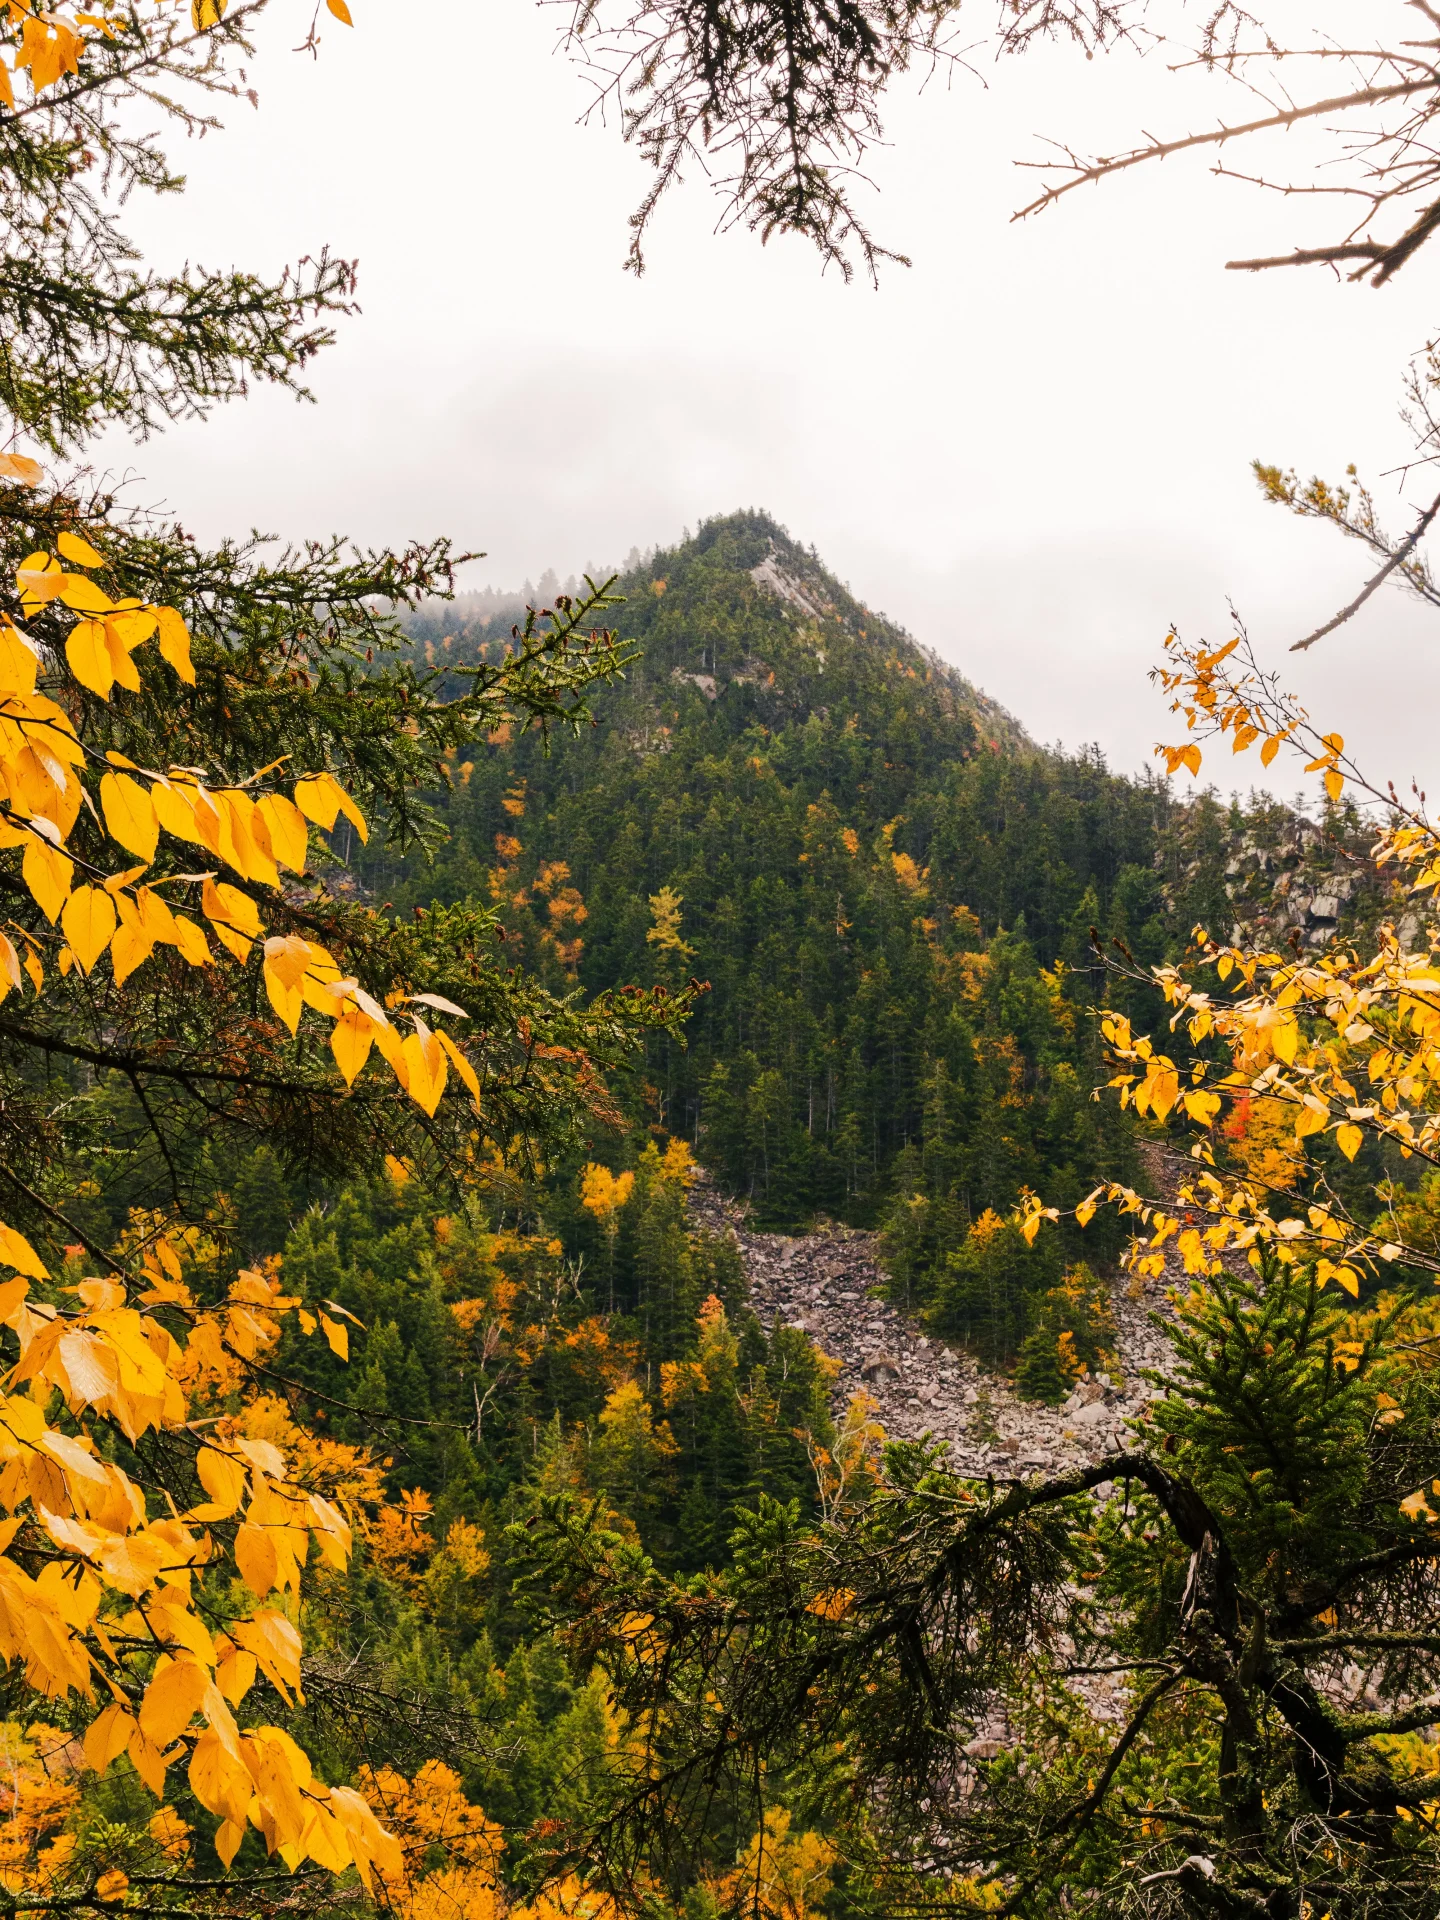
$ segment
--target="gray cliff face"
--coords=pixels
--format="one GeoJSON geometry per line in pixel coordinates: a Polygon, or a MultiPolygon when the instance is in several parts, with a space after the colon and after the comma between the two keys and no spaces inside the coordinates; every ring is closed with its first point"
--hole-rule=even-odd
{"type": "Polygon", "coordinates": [[[1379,866],[1374,857],[1378,823],[1346,808],[1318,821],[1289,807],[1264,799],[1252,806],[1244,821],[1193,852],[1162,884],[1172,906],[1207,862],[1223,863],[1224,891],[1232,917],[1230,926],[1210,926],[1212,937],[1237,943],[1261,941],[1289,950],[1318,950],[1336,935],[1366,939],[1383,921],[1393,923],[1403,947],[1415,947],[1425,931],[1426,916],[1416,906],[1394,868],[1379,866]]]}

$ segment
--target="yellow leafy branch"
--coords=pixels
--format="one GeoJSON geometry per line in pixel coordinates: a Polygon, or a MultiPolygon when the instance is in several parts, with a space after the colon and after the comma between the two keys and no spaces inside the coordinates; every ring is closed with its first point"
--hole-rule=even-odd
{"type": "MultiPolygon", "coordinates": [[[[277,1275],[244,1270],[216,1308],[196,1305],[171,1238],[153,1235],[142,1245],[133,1287],[113,1278],[81,1280],[55,1302],[32,1296],[32,1283],[51,1279],[35,1248],[13,1228],[0,1224],[0,1262],[12,1275],[0,1285],[0,1323],[14,1336],[19,1356],[0,1385],[0,1558],[0,1660],[22,1666],[28,1686],[49,1699],[110,1697],[85,1731],[85,1763],[101,1774],[123,1753],[158,1798],[170,1768],[183,1763],[195,1799],[220,1821],[214,1844],[227,1865],[252,1825],[292,1870],[307,1859],[338,1873],[353,1865],[365,1883],[400,1870],[399,1847],[358,1792],[318,1781],[307,1757],[283,1729],[263,1724],[241,1729],[234,1715],[261,1673],[286,1703],[301,1700],[301,1637],[285,1608],[284,1595],[298,1596],[307,1557],[343,1571],[351,1548],[351,1524],[332,1501],[292,1479],[282,1449],[231,1418],[207,1420],[193,1460],[204,1501],[154,1516],[144,1491],[111,1459],[102,1439],[108,1426],[133,1445],[148,1433],[193,1434],[189,1394],[207,1379],[274,1346],[283,1316],[297,1313],[304,1331],[315,1332],[318,1319],[282,1292],[277,1275]],[[195,1581],[228,1557],[213,1527],[230,1530],[229,1561],[254,1600],[249,1611],[214,1632],[196,1606],[195,1581]],[[75,1431],[51,1426],[46,1412],[58,1394],[75,1431]]],[[[318,1330],[343,1351],[339,1324],[322,1313],[318,1330]]]]}
{"type": "Polygon", "coordinates": [[[1167,661],[1153,671],[1152,678],[1171,699],[1170,711],[1184,717],[1189,738],[1175,745],[1161,744],[1154,749],[1171,776],[1183,768],[1197,777],[1203,764],[1202,741],[1230,738],[1232,753],[1240,754],[1259,742],[1262,765],[1270,766],[1286,742],[1307,752],[1306,772],[1320,772],[1330,802],[1338,802],[1348,780],[1377,799],[1387,799],[1370,788],[1346,752],[1343,736],[1335,732],[1320,734],[1299,702],[1279,689],[1277,676],[1260,670],[1244,630],[1215,651],[1183,641],[1173,629],[1164,642],[1167,661]]]}
{"type": "MultiPolygon", "coordinates": [[[[0,614],[0,849],[20,852],[20,878],[46,920],[63,935],[58,970],[90,975],[108,953],[115,986],[120,987],[164,945],[193,967],[216,965],[211,937],[243,967],[258,944],[269,1003],[293,1036],[306,1006],[332,1022],[330,1045],[339,1072],[350,1086],[376,1048],[400,1085],[427,1114],[434,1115],[452,1067],[479,1110],[479,1080],[471,1061],[447,1032],[427,1024],[420,1007],[465,1019],[465,1009],[430,993],[403,995],[409,1033],[320,945],[295,934],[268,936],[253,895],[211,871],[146,878],[165,836],[192,845],[250,885],[279,893],[282,871],[306,872],[311,824],[329,833],[343,814],[364,840],[369,834],[362,811],[328,769],[301,775],[287,792],[263,782],[285,763],[278,761],[233,786],[211,787],[194,768],[144,769],[113,749],[100,756],[83,744],[70,713],[38,688],[41,652],[16,620],[0,614]],[[108,875],[78,855],[71,839],[82,812],[134,863],[108,875]]],[[[34,552],[16,570],[21,613],[62,605],[76,616],[64,646],[69,674],[84,692],[109,703],[114,688],[141,690],[135,653],[154,637],[160,656],[186,685],[195,683],[188,630],[178,610],[131,599],[113,600],[85,570],[104,566],[104,556],[81,536],[66,531],[58,539],[59,556],[34,552]]],[[[38,995],[45,977],[38,941],[18,928],[28,945],[23,962],[11,935],[0,930],[0,1003],[28,977],[38,995]]]]}

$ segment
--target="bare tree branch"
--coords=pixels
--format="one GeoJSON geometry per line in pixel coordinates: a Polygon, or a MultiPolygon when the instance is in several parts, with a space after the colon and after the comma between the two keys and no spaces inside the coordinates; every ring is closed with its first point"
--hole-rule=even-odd
{"type": "Polygon", "coordinates": [[[1421,515],[1412,531],[1355,598],[1328,621],[1304,639],[1292,644],[1290,651],[1306,650],[1350,619],[1394,572],[1408,559],[1440,510],[1440,494],[1421,515]]]}

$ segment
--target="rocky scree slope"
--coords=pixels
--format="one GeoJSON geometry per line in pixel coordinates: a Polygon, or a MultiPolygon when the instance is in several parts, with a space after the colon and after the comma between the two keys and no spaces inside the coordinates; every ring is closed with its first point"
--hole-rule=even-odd
{"type": "Polygon", "coordinates": [[[869,1393],[888,1437],[904,1440],[927,1434],[949,1445],[951,1463],[962,1473],[1000,1478],[1070,1469],[1101,1461],[1124,1444],[1124,1425],[1161,1391],[1142,1376],[1167,1371],[1173,1355],[1168,1341],[1154,1320],[1179,1272],[1150,1282],[1138,1296],[1123,1277],[1112,1288],[1120,1371],[1082,1382],[1059,1409],[1018,1398],[1008,1377],[986,1371],[969,1354],[925,1333],[914,1319],[876,1295],[884,1282],[875,1233],[832,1225],[802,1237],[753,1231],[743,1203],[726,1198],[703,1178],[689,1195],[692,1219],[712,1232],[733,1234],[744,1261],[752,1307],[768,1329],[778,1322],[801,1328],[820,1350],[841,1364],[832,1395],[838,1416],[856,1391],[869,1393]]]}

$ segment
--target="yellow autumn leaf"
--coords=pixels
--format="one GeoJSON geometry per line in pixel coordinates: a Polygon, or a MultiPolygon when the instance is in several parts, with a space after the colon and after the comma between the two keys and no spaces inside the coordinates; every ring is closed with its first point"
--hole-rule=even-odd
{"type": "Polygon", "coordinates": [[[110,596],[85,574],[63,574],[58,596],[64,605],[77,612],[106,614],[114,610],[114,603],[110,596]]]}
{"type": "Polygon", "coordinates": [[[59,596],[65,577],[58,561],[44,552],[35,552],[22,561],[16,572],[17,585],[27,609],[46,604],[59,596]]]}
{"type": "Polygon", "coordinates": [[[221,943],[241,965],[246,964],[253,943],[225,923],[217,923],[214,930],[221,943]]]}
{"type": "Polygon", "coordinates": [[[1353,1161],[1363,1142],[1364,1137],[1362,1129],[1352,1123],[1342,1123],[1335,1131],[1336,1142],[1348,1160],[1353,1161]]]}
{"type": "Polygon", "coordinates": [[[269,835],[271,851],[276,862],[297,873],[304,873],[308,849],[308,832],[305,817],[291,800],[280,794],[266,794],[256,804],[256,812],[264,822],[269,835]]]}
{"type": "Polygon", "coordinates": [[[115,682],[123,689],[137,693],[141,687],[138,670],[124,641],[124,636],[113,619],[107,619],[102,622],[106,645],[115,682]]]}
{"type": "Polygon", "coordinates": [[[287,992],[297,990],[303,981],[310,965],[312,956],[310,944],[302,937],[296,935],[268,937],[264,943],[264,966],[267,977],[272,975],[277,983],[287,992]]]}
{"type": "Polygon", "coordinates": [[[444,1055],[432,1033],[417,1019],[415,1032],[405,1038],[401,1051],[406,1089],[427,1114],[433,1116],[443,1093],[447,1075],[444,1055]]]}
{"type": "Polygon", "coordinates": [[[147,864],[153,860],[158,843],[159,825],[155,807],[148,789],[124,773],[107,772],[100,782],[100,798],[107,828],[116,842],[147,864]]]}
{"type": "Polygon", "coordinates": [[[126,1750],[136,1725],[134,1717],[117,1702],[101,1712],[86,1731],[83,1742],[85,1765],[97,1774],[103,1774],[114,1760],[126,1750]]]}
{"type": "Polygon", "coordinates": [[[361,809],[346,791],[336,783],[336,791],[340,810],[356,829],[363,843],[368,843],[368,827],[361,809]]]}
{"type": "Polygon", "coordinates": [[[330,1044],[338,1068],[347,1085],[351,1086],[368,1059],[374,1036],[374,1023],[362,1010],[352,1004],[336,1022],[331,1031],[330,1044]]]}
{"type": "Polygon", "coordinates": [[[330,12],[345,25],[354,25],[346,0],[327,0],[327,5],[330,12]]]}
{"type": "Polygon", "coordinates": [[[139,1726],[146,1739],[161,1751],[184,1730],[202,1703],[208,1682],[208,1676],[203,1666],[191,1658],[182,1656],[157,1671],[146,1690],[139,1712],[139,1726]]]}
{"type": "Polygon", "coordinates": [[[38,654],[33,644],[5,616],[0,616],[0,693],[34,694],[38,667],[38,654]]]}
{"type": "Polygon", "coordinates": [[[348,1328],[321,1311],[319,1318],[321,1328],[332,1351],[340,1360],[348,1362],[348,1328]]]}
{"type": "Polygon", "coordinates": [[[79,684],[108,701],[115,677],[104,621],[78,622],[66,639],[66,657],[71,671],[79,684]]]}
{"type": "Polygon", "coordinates": [[[17,1230],[0,1221],[0,1265],[8,1266],[20,1274],[35,1279],[46,1279],[51,1276],[28,1240],[17,1230]]]}
{"type": "Polygon", "coordinates": [[[1198,774],[1202,763],[1202,758],[1200,748],[1192,743],[1174,747],[1160,747],[1155,750],[1165,756],[1167,773],[1174,775],[1182,766],[1193,774],[1198,774]]]}
{"type": "Polygon", "coordinates": [[[1146,1079],[1136,1091],[1135,1104],[1142,1113],[1147,1107],[1156,1119],[1163,1122],[1177,1102],[1180,1094],[1178,1074],[1168,1061],[1152,1060],[1147,1070],[1146,1079]]]}
{"type": "Polygon", "coordinates": [[[214,1667],[216,1660],[216,1649],[211,1635],[177,1589],[161,1589],[147,1607],[147,1618],[151,1629],[167,1648],[182,1647],[191,1654],[207,1669],[214,1667]]]}
{"type": "Polygon", "coordinates": [[[294,790],[294,803],[305,816],[327,831],[333,830],[338,813],[342,813],[352,822],[364,842],[368,840],[368,828],[360,809],[336,779],[328,771],[299,780],[294,790]]]}
{"type": "Polygon", "coordinates": [[[184,959],[193,966],[203,966],[212,963],[213,958],[202,930],[195,922],[185,915],[172,915],[174,926],[174,943],[184,959]]]}
{"type": "Polygon", "coordinates": [[[331,956],[320,946],[312,944],[310,964],[301,983],[301,993],[306,1003],[331,1020],[340,1018],[357,983],[352,980],[342,978],[331,956]]]}
{"type": "Polygon", "coordinates": [[[106,949],[117,924],[116,908],[110,895],[101,888],[86,885],[72,891],[62,911],[61,924],[66,938],[83,972],[88,974],[106,949]]]}
{"type": "Polygon", "coordinates": [[[261,825],[258,839],[255,830],[257,819],[256,810],[249,795],[238,790],[218,791],[213,797],[217,811],[221,856],[243,876],[271,887],[279,887],[279,875],[269,851],[267,830],[261,825]]]}
{"type": "Polygon", "coordinates": [[[220,826],[219,811],[213,796],[199,784],[192,784],[186,796],[191,803],[193,837],[217,857],[221,857],[220,826]]]}
{"type": "Polygon", "coordinates": [[[130,1738],[128,1755],[138,1774],[157,1799],[163,1799],[166,1775],[170,1761],[181,1749],[173,1749],[169,1756],[165,1755],[146,1737],[138,1726],[130,1738]]]}
{"type": "Polygon", "coordinates": [[[328,774],[305,777],[298,781],[293,791],[294,804],[306,818],[313,821],[325,831],[332,830],[339,810],[338,785],[328,774]]]}
{"type": "MultiPolygon", "coordinates": [[[[29,1291],[29,1280],[22,1275],[13,1275],[10,1279],[0,1284],[0,1323],[8,1323],[11,1317],[24,1302],[29,1291]]],[[[7,1537],[4,1530],[5,1526],[13,1527],[13,1523],[2,1523],[0,1527],[0,1547],[4,1544],[7,1537]]]]}
{"type": "Polygon", "coordinates": [[[58,536],[57,545],[60,553],[63,557],[80,566],[92,568],[104,565],[104,557],[91,545],[81,537],[66,530],[58,536]]]}
{"type": "MultiPolygon", "coordinates": [[[[246,1824],[226,1819],[217,1830],[212,1842],[223,1866],[228,1870],[232,1863],[247,1830],[246,1824]]],[[[201,9],[200,0],[197,0],[192,10],[197,16],[201,9]]],[[[205,4],[213,6],[215,0],[205,0],[205,4]]]]}
{"type": "Polygon", "coordinates": [[[254,1613],[249,1620],[236,1622],[229,1627],[230,1636],[237,1644],[254,1655],[262,1670],[288,1701],[287,1688],[299,1689],[301,1642],[297,1629],[283,1616],[268,1608],[254,1613]]]}
{"type": "Polygon", "coordinates": [[[462,1081],[478,1106],[480,1099],[480,1088],[478,1078],[468,1058],[443,1030],[437,1030],[436,1037],[457,1071],[462,1081]]]}
{"type": "MultiPolygon", "coordinates": [[[[39,463],[28,457],[11,453],[0,454],[0,478],[11,480],[28,487],[38,486],[43,478],[43,473],[39,463]]],[[[5,103],[13,106],[13,98],[5,103]]],[[[8,72],[5,77],[8,86],[8,72]]]]}
{"type": "Polygon", "coordinates": [[[183,618],[176,609],[166,606],[154,608],[158,624],[158,644],[160,653],[182,681],[191,685],[195,684],[196,676],[191,657],[189,633],[183,618]]]}
{"type": "MultiPolygon", "coordinates": [[[[347,1834],[339,1822],[322,1808],[315,1806],[306,1826],[305,1841],[310,1859],[334,1872],[339,1872],[352,1863],[353,1854],[347,1834]]],[[[489,1874],[482,1872],[475,1874],[473,1869],[461,1869],[462,1873],[473,1873],[478,1887],[491,1885],[489,1874]]],[[[474,1903],[467,1900],[465,1907],[466,1920],[482,1920],[482,1915],[474,1912],[474,1903]]]]}
{"type": "Polygon", "coordinates": [[[225,1699],[233,1706],[240,1705],[253,1684],[257,1669],[254,1655],[244,1650],[234,1649],[219,1660],[216,1671],[216,1681],[225,1699]]]}
{"type": "Polygon", "coordinates": [[[260,931],[258,910],[248,897],[226,883],[217,883],[207,878],[202,887],[202,911],[211,922],[217,937],[242,965],[247,961],[255,935],[260,931]]]}
{"type": "Polygon", "coordinates": [[[268,998],[273,1009],[293,1037],[296,1033],[304,1005],[303,995],[298,988],[287,988],[268,965],[264,970],[264,981],[268,998]]]}
{"type": "Polygon", "coordinates": [[[68,857],[33,832],[27,840],[22,861],[22,877],[26,886],[48,920],[54,924],[70,891],[73,863],[68,857]]]}
{"type": "Polygon", "coordinates": [[[195,1745],[188,1770],[188,1779],[197,1799],[211,1813],[225,1816],[227,1825],[234,1821],[243,1828],[254,1788],[248,1769],[237,1755],[227,1750],[227,1743],[213,1730],[202,1735],[195,1745]]]}
{"type": "Polygon", "coordinates": [[[196,1469],[202,1485],[219,1511],[212,1517],[219,1518],[226,1517],[237,1509],[243,1500],[248,1474],[246,1462],[212,1447],[203,1447],[197,1456],[196,1469]]]}
{"type": "Polygon", "coordinates": [[[117,986],[121,986],[151,955],[154,943],[137,921],[125,922],[122,913],[122,925],[112,938],[110,952],[113,975],[117,986]]]}
{"type": "Polygon", "coordinates": [[[195,789],[165,780],[157,780],[152,784],[151,795],[161,827],[174,837],[198,844],[206,844],[196,826],[195,789]]]}
{"type": "Polygon", "coordinates": [[[275,1542],[264,1528],[246,1523],[237,1529],[234,1546],[234,1557],[236,1566],[246,1584],[262,1600],[277,1584],[278,1560],[275,1542]]]}
{"type": "Polygon", "coordinates": [[[135,901],[142,929],[155,943],[174,944],[176,940],[175,919],[167,903],[153,886],[145,886],[136,891],[135,901]]]}
{"type": "Polygon", "coordinates": [[[0,1004],[12,989],[18,990],[23,982],[19,958],[13,943],[5,933],[0,932],[0,1004]]]}
{"type": "Polygon", "coordinates": [[[252,939],[260,933],[260,921],[258,907],[248,896],[227,883],[206,880],[202,892],[202,910],[217,928],[229,926],[252,939]]]}
{"type": "Polygon", "coordinates": [[[819,1591],[806,1606],[807,1612],[827,1621],[841,1620],[852,1610],[856,1596],[854,1590],[847,1588],[833,1588],[819,1591]]]}

